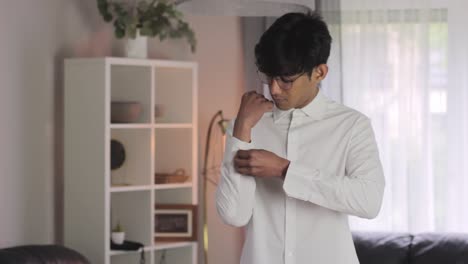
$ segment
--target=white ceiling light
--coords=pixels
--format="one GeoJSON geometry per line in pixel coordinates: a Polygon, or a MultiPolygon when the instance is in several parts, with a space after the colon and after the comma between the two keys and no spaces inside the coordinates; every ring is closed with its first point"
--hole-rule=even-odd
{"type": "Polygon", "coordinates": [[[315,9],[314,0],[178,0],[178,9],[185,13],[193,15],[222,16],[280,16],[289,12],[305,12],[315,9]]]}

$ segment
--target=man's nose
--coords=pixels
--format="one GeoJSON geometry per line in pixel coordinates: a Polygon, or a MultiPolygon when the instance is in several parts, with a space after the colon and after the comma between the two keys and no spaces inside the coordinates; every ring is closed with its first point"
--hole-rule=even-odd
{"type": "Polygon", "coordinates": [[[282,91],[277,82],[274,78],[269,86],[271,96],[272,95],[277,95],[281,94],[282,91]]]}

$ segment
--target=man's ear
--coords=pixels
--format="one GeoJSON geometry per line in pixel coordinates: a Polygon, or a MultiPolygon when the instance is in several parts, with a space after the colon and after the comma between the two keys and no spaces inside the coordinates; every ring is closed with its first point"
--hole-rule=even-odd
{"type": "Polygon", "coordinates": [[[327,76],[328,72],[328,66],[325,64],[321,64],[316,67],[314,72],[313,73],[314,76],[313,77],[318,81],[322,81],[327,76]]]}

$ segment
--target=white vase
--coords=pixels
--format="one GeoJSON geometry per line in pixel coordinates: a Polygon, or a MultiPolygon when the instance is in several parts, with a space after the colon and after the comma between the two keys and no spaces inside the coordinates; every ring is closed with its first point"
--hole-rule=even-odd
{"type": "Polygon", "coordinates": [[[126,56],[132,58],[147,58],[148,56],[148,38],[145,36],[141,36],[139,30],[137,30],[136,39],[128,38],[127,39],[125,47],[126,51],[126,56]]]}
{"type": "Polygon", "coordinates": [[[119,244],[119,245],[124,243],[125,237],[125,232],[112,232],[111,237],[113,243],[118,244],[119,244]]]}

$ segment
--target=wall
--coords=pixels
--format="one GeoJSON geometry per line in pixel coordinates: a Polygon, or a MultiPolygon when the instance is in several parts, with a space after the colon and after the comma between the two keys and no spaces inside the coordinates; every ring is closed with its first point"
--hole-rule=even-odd
{"type": "Polygon", "coordinates": [[[57,0],[43,1],[22,1],[7,2],[3,0],[0,15],[0,31],[1,37],[0,62],[1,86],[0,121],[2,123],[1,136],[0,210],[2,214],[0,225],[0,246],[6,246],[27,243],[49,243],[54,241],[55,232],[54,227],[56,199],[55,182],[60,183],[56,170],[55,153],[57,149],[55,144],[60,144],[60,138],[54,140],[56,129],[60,124],[55,121],[60,115],[55,113],[61,107],[60,102],[61,91],[57,84],[60,64],[56,58],[60,56],[66,46],[86,40],[92,31],[85,22],[81,9],[70,1],[66,3],[57,0]],[[57,21],[65,18],[65,14],[69,15],[65,21],[57,21]]]}
{"type": "MultiPolygon", "coordinates": [[[[197,33],[199,48],[193,59],[199,62],[199,135],[200,149],[199,153],[204,155],[205,139],[210,119],[218,110],[223,110],[225,118],[231,119],[236,116],[241,97],[244,90],[244,70],[240,19],[235,17],[195,17],[190,20],[194,27],[200,29],[197,33]]],[[[209,237],[209,263],[238,263],[241,249],[241,235],[239,229],[231,228],[222,223],[216,212],[214,200],[215,187],[208,184],[208,215],[209,237]]],[[[210,164],[219,164],[220,147],[219,143],[222,139],[220,133],[214,127],[212,137],[219,142],[211,141],[211,147],[210,164]]],[[[211,178],[215,178],[217,174],[211,174],[211,178]]],[[[202,164],[202,155],[199,164],[202,164]]]]}
{"type": "MultiPolygon", "coordinates": [[[[113,40],[111,27],[103,23],[97,12],[94,0],[43,0],[39,1],[23,0],[10,1],[2,0],[0,12],[0,164],[0,247],[37,243],[60,243],[62,239],[63,149],[63,58],[99,56],[120,54],[122,42],[113,40]]],[[[189,21],[196,32],[198,39],[198,51],[192,55],[184,41],[151,42],[150,56],[161,58],[195,60],[199,61],[199,122],[200,154],[204,153],[204,142],[209,118],[221,108],[229,118],[235,116],[242,92],[243,64],[242,57],[240,19],[235,17],[188,17],[189,21]]],[[[239,263],[240,231],[224,226],[216,215],[211,199],[209,210],[210,240],[211,244],[209,259],[211,263],[239,263]]],[[[212,198],[214,188],[210,187],[209,192],[212,198]]]]}

